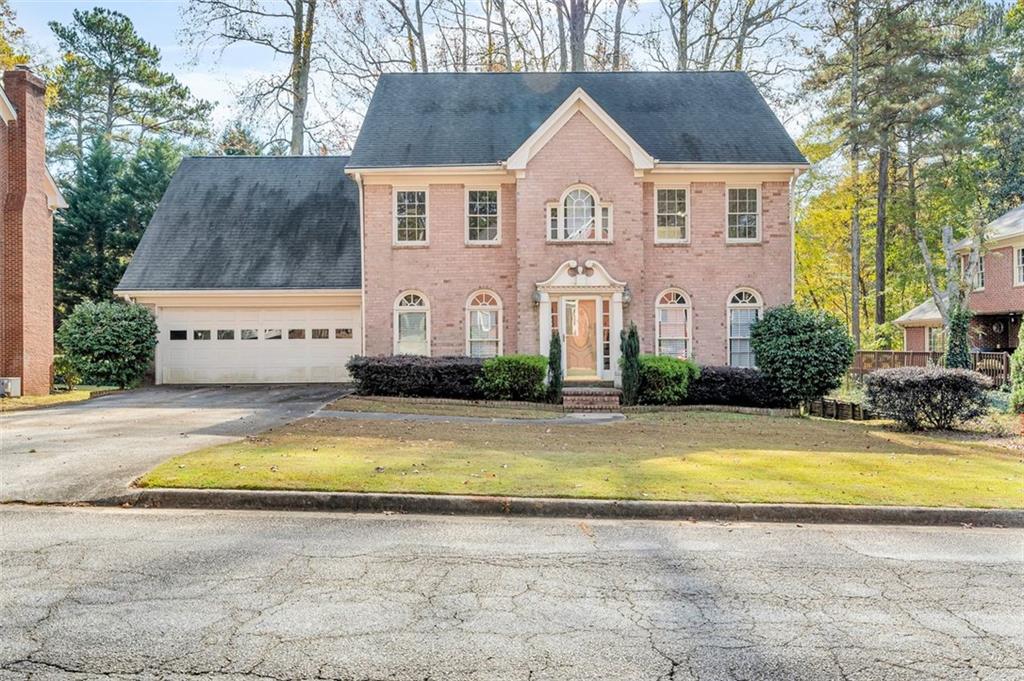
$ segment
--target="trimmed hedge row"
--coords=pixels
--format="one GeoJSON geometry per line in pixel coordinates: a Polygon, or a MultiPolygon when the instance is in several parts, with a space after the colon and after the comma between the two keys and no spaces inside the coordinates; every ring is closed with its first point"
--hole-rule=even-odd
{"type": "Polygon", "coordinates": [[[506,355],[485,360],[461,356],[428,357],[406,355],[354,357],[346,365],[356,386],[356,394],[365,395],[445,398],[454,399],[484,399],[526,401],[544,401],[547,393],[546,380],[548,359],[540,356],[526,355],[506,355]]]}
{"type": "Polygon", "coordinates": [[[479,385],[484,363],[481,359],[459,356],[429,357],[405,355],[388,356],[354,356],[346,365],[355,384],[357,394],[366,395],[419,397],[438,397],[460,399],[482,399],[485,393],[479,385]]]}
{"type": "Polygon", "coordinates": [[[691,382],[684,403],[689,404],[719,405],[770,408],[791,408],[796,404],[784,395],[779,385],[772,381],[761,370],[726,366],[706,366],[700,368],[699,376],[691,382]]]}

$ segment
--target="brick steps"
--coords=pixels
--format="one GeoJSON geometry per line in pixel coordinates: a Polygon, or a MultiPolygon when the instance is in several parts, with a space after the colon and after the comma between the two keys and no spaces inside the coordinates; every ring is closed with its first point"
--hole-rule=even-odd
{"type": "Polygon", "coordinates": [[[583,386],[568,386],[563,389],[563,407],[566,411],[579,412],[615,412],[620,410],[620,403],[621,391],[616,388],[583,386]]]}

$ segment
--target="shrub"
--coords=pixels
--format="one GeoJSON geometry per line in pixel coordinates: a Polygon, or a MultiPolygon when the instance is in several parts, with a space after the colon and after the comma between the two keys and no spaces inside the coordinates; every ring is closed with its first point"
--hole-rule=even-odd
{"type": "Polygon", "coordinates": [[[765,408],[788,408],[793,406],[794,402],[783,394],[779,386],[758,369],[742,368],[727,366],[706,366],[700,368],[699,374],[691,383],[685,400],[685,404],[696,404],[738,406],[765,408]]]}
{"type": "Polygon", "coordinates": [[[66,387],[68,391],[73,391],[76,386],[80,384],[80,375],[66,354],[59,354],[54,356],[53,368],[54,382],[62,382],[66,387]]]}
{"type": "Polygon", "coordinates": [[[971,353],[968,335],[970,322],[972,315],[969,309],[955,305],[950,307],[946,352],[943,358],[943,362],[946,368],[970,369],[972,365],[971,353]]]}
{"type": "Polygon", "coordinates": [[[892,418],[906,428],[917,430],[924,428],[947,429],[985,414],[987,409],[987,390],[990,386],[990,380],[979,373],[963,369],[904,367],[877,371],[867,375],[864,380],[869,407],[877,413],[892,418]]]}
{"type": "Polygon", "coordinates": [[[770,379],[777,384],[787,399],[794,404],[819,398],[839,386],[853,359],[854,345],[842,322],[832,315],[821,311],[801,310],[791,304],[769,310],[752,326],[751,341],[759,369],[770,379]]]}
{"type": "Polygon", "coordinates": [[[1018,345],[1011,356],[1010,361],[1010,381],[1012,390],[1011,395],[1010,406],[1013,411],[1018,414],[1024,413],[1024,324],[1022,324],[1018,336],[1018,345]]]}
{"type": "Polygon", "coordinates": [[[483,369],[478,385],[487,398],[499,400],[532,401],[544,401],[546,394],[545,380],[548,369],[548,359],[539,355],[506,355],[487,359],[483,365],[483,369]]]}
{"type": "Polygon", "coordinates": [[[636,405],[639,397],[640,383],[640,356],[639,337],[636,325],[631,322],[629,329],[620,331],[621,355],[620,359],[621,377],[621,389],[622,393],[621,400],[623,405],[636,405]]]}
{"type": "Polygon", "coordinates": [[[682,404],[687,395],[690,382],[701,373],[696,364],[691,361],[666,356],[642,355],[639,359],[640,370],[639,403],[646,404],[660,404],[671,405],[682,404]]]}
{"type": "Polygon", "coordinates": [[[548,361],[548,400],[555,404],[560,404],[562,400],[562,394],[564,379],[562,369],[562,358],[561,339],[560,335],[557,331],[552,333],[548,361]]]}
{"type": "Polygon", "coordinates": [[[112,302],[86,302],[78,305],[62,323],[56,335],[56,340],[70,364],[85,382],[100,385],[114,385],[123,388],[137,384],[142,378],[153,358],[156,342],[157,326],[152,313],[141,305],[112,302]]]}
{"type": "Polygon", "coordinates": [[[460,399],[480,399],[483,395],[477,384],[482,373],[483,363],[481,359],[460,356],[432,357],[405,355],[389,356],[356,356],[349,360],[347,368],[356,385],[356,393],[363,395],[430,397],[460,399]]]}

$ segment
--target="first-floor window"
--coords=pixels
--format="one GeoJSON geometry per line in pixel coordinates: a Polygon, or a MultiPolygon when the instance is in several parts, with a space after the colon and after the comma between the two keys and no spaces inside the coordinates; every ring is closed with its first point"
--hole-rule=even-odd
{"type": "Polygon", "coordinates": [[[756,359],[753,352],[750,339],[752,326],[760,317],[762,305],[759,296],[751,290],[740,290],[733,294],[729,301],[728,308],[729,342],[729,362],[731,366],[752,368],[756,366],[756,359]]]}
{"type": "Polygon", "coordinates": [[[1014,284],[1019,285],[1024,284],[1024,248],[1015,249],[1014,284]]]}
{"type": "Polygon", "coordinates": [[[481,291],[472,295],[468,301],[467,310],[468,321],[467,328],[467,350],[469,355],[473,357],[489,358],[501,354],[502,332],[501,306],[500,299],[493,293],[486,291],[481,291]]]}
{"type": "Polygon", "coordinates": [[[688,299],[681,291],[672,289],[664,292],[659,297],[656,304],[656,333],[657,343],[656,348],[657,354],[686,359],[689,355],[690,321],[690,307],[688,299]]]}
{"type": "Polygon", "coordinates": [[[927,330],[927,350],[930,352],[945,352],[946,345],[945,340],[945,335],[943,327],[929,327],[927,330]]]}
{"type": "Polygon", "coordinates": [[[399,297],[396,303],[395,312],[395,354],[420,355],[429,355],[429,309],[425,298],[419,293],[410,292],[399,297]]]}

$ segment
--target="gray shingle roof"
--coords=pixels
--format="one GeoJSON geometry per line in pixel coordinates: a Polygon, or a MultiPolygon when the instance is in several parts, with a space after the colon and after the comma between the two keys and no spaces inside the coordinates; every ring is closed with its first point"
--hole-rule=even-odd
{"type": "Polygon", "coordinates": [[[612,73],[556,73],[386,74],[380,78],[349,162],[352,168],[399,167],[495,164],[507,159],[557,108],[577,87],[581,87],[653,157],[662,162],[800,164],[807,162],[747,75],[741,72],[620,72],[612,73]]]}
{"type": "Polygon", "coordinates": [[[358,185],[343,172],[349,157],[207,157],[185,159],[172,179],[117,289],[122,291],[208,289],[360,289],[361,271],[358,185]]]}

